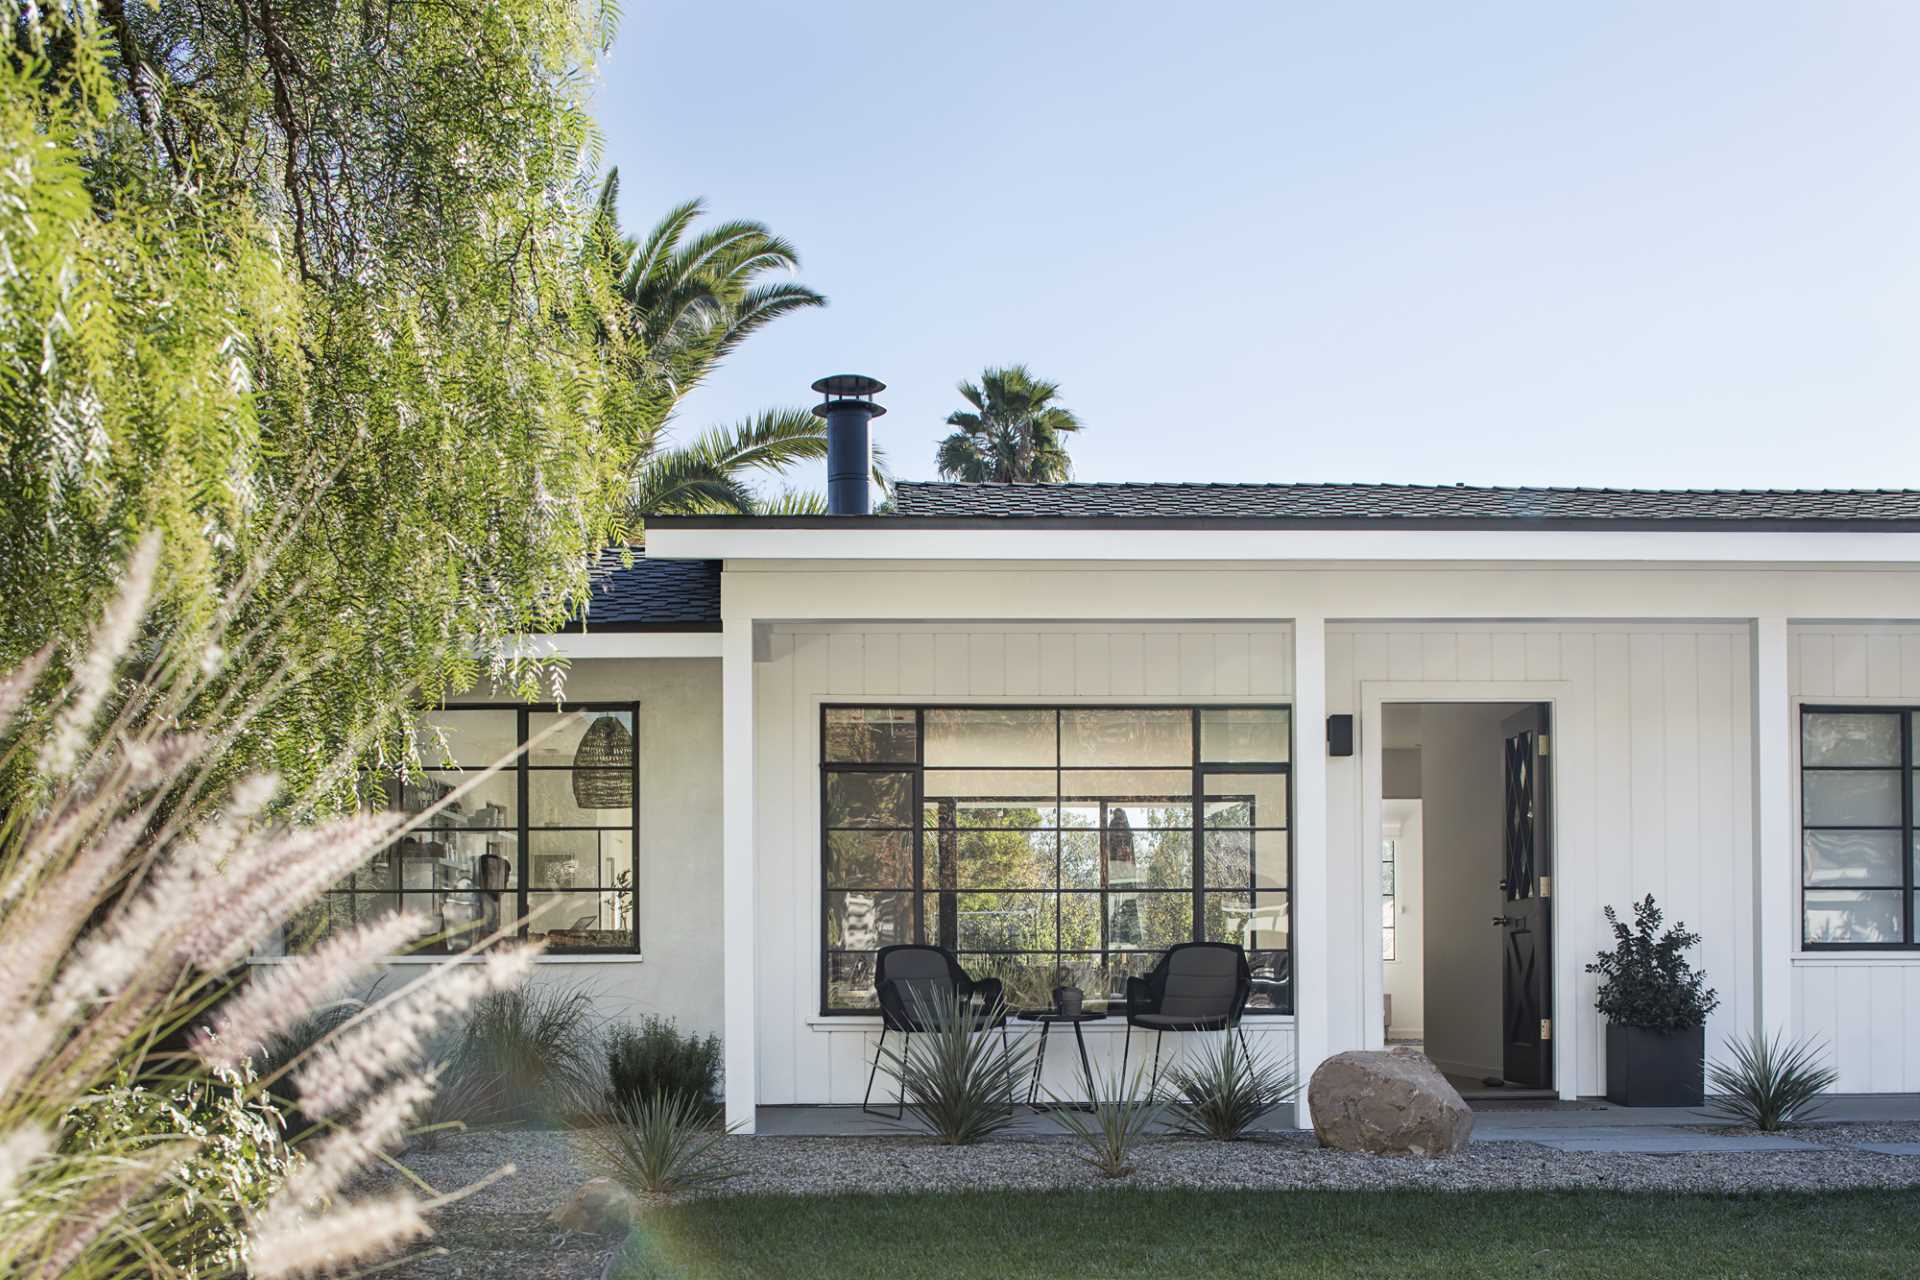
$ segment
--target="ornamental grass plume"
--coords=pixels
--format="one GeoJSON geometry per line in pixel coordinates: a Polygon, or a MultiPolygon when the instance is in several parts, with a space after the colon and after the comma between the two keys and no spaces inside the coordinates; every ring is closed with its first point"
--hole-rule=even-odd
{"type": "MultiPolygon", "coordinates": [[[[245,976],[238,964],[345,872],[427,815],[363,814],[297,826],[279,815],[301,807],[267,776],[238,776],[225,749],[257,706],[225,690],[273,685],[255,666],[234,671],[270,634],[229,642],[216,621],[198,629],[149,618],[158,544],[150,538],[131,559],[118,596],[103,611],[86,650],[56,665],[44,649],[0,681],[0,939],[0,1228],[0,1275],[27,1277],[304,1276],[367,1264],[429,1234],[426,1214],[441,1202],[403,1193],[356,1200],[346,1195],[355,1175],[396,1146],[429,1103],[435,1082],[418,1049],[477,1000],[523,981],[536,948],[494,945],[476,963],[439,965],[342,1022],[297,1056],[256,1080],[251,1060],[345,990],[358,973],[428,929],[419,916],[391,916],[336,935],[310,953],[245,976]],[[287,1075],[300,1083],[304,1110],[323,1118],[302,1150],[292,1151],[269,1089],[287,1075]],[[185,730],[188,708],[224,708],[213,732],[185,730]]],[[[450,803],[492,772],[484,771],[447,799],[450,803]]]]}

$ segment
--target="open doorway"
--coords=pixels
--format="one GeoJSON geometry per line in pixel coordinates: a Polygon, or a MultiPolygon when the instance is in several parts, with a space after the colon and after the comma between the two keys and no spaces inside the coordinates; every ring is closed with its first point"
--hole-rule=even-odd
{"type": "Polygon", "coordinates": [[[1386,1039],[1420,1047],[1468,1099],[1552,1096],[1554,1085],[1551,1048],[1551,820],[1549,707],[1538,703],[1388,703],[1383,710],[1382,770],[1381,935],[1386,1039]]]}

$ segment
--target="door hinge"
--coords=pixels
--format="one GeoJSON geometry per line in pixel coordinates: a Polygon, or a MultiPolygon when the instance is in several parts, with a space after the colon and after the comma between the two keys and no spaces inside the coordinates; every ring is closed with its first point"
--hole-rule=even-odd
{"type": "Polygon", "coordinates": [[[1550,753],[1550,735],[1542,733],[1537,736],[1538,748],[1538,754],[1542,757],[1547,757],[1550,753]]]}
{"type": "Polygon", "coordinates": [[[1549,1018],[1543,1018],[1540,1022],[1540,1040],[1544,1042],[1552,1040],[1552,1020],[1549,1018]]]}
{"type": "Polygon", "coordinates": [[[1536,896],[1543,899],[1551,897],[1551,875],[1542,875],[1537,878],[1537,891],[1536,896]]]}

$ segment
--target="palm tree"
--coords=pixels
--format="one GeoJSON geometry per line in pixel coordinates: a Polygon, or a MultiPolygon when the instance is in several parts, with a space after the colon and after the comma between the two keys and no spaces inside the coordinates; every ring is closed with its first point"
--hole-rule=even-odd
{"type": "Polygon", "coordinates": [[[1082,428],[1074,413],[1057,403],[1059,384],[1035,378],[1023,363],[1005,367],[985,369],[978,384],[962,381],[958,391],[973,408],[954,411],[945,421],[957,429],[940,443],[936,461],[943,478],[976,483],[1053,482],[1071,479],[1072,468],[1063,437],[1082,428]]]}
{"type": "MultiPolygon", "coordinates": [[[[627,338],[639,354],[637,375],[643,382],[642,459],[633,479],[628,507],[636,521],[650,514],[796,514],[817,504],[811,495],[785,493],[769,502],[758,498],[746,481],[750,472],[779,473],[797,462],[825,458],[825,424],[803,408],[774,409],[730,426],[710,428],[687,445],[669,445],[664,436],[681,401],[748,337],[779,317],[827,304],[824,295],[794,280],[765,280],[770,273],[797,270],[800,261],[793,245],[756,221],[736,220],[697,230],[705,206],[696,198],[673,208],[642,238],[621,233],[617,216],[618,170],[610,170],[596,201],[593,229],[618,292],[627,305],[627,338]]],[[[875,479],[885,487],[885,470],[876,462],[875,479]]]]}

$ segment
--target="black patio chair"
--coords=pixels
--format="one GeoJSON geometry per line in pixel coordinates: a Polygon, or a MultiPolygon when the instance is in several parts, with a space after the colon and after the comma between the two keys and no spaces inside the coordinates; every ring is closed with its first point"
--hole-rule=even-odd
{"type": "MultiPolygon", "coordinates": [[[[1004,1055],[1009,1049],[1003,985],[998,978],[971,978],[950,951],[940,947],[912,944],[900,944],[880,948],[876,958],[876,987],[883,1027],[862,1105],[863,1112],[884,1116],[884,1111],[874,1111],[868,1106],[888,1032],[897,1030],[904,1036],[901,1052],[903,1061],[912,1033],[937,1030],[925,1020],[957,997],[969,1002],[972,1031],[1001,1030],[1004,1055]]],[[[894,1120],[903,1117],[905,1084],[903,1079],[894,1120]]]]}
{"type": "Polygon", "coordinates": [[[1149,1097],[1156,1091],[1161,1042],[1166,1032],[1222,1031],[1239,1035],[1243,1054],[1248,1051],[1240,1021],[1251,991],[1251,973],[1243,948],[1232,943],[1192,942],[1171,946],[1146,978],[1127,978],[1127,1028],[1123,1045],[1122,1080],[1126,1079],[1126,1066],[1133,1027],[1156,1031],[1156,1037],[1149,1097]]]}

